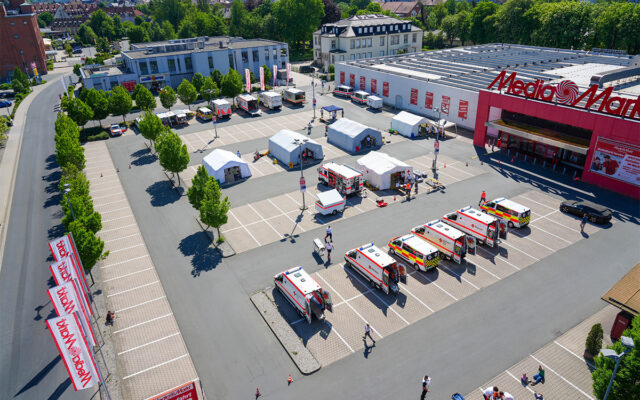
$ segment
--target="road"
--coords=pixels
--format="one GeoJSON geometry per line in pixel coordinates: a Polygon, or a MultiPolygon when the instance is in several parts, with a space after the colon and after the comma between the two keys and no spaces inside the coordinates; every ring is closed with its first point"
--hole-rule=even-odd
{"type": "MultiPolygon", "coordinates": [[[[44,322],[48,318],[56,316],[45,290],[54,285],[47,267],[51,260],[48,248],[48,238],[64,233],[59,226],[61,211],[57,186],[60,175],[55,158],[53,125],[55,118],[54,106],[59,102],[60,85],[54,82],[35,98],[29,108],[16,178],[5,250],[0,273],[0,374],[0,399],[88,399],[92,393],[75,392],[44,322]]],[[[59,81],[59,76],[51,74],[46,78],[51,81],[59,81]]]]}

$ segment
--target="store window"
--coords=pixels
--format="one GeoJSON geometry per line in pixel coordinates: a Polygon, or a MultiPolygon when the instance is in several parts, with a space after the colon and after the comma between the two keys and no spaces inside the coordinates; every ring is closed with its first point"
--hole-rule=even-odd
{"type": "Polygon", "coordinates": [[[277,58],[277,50],[275,47],[273,50],[272,48],[272,54],[274,62],[277,58]]]}
{"type": "Polygon", "coordinates": [[[368,52],[368,58],[372,58],[372,52],[368,52]]]}
{"type": "Polygon", "coordinates": [[[228,57],[229,67],[230,68],[234,68],[235,70],[235,65],[234,60],[233,53],[229,53],[228,57]]]}
{"type": "Polygon", "coordinates": [[[257,50],[253,50],[253,61],[254,63],[258,63],[259,61],[259,51],[257,50]]]}
{"type": "Polygon", "coordinates": [[[176,72],[176,64],[174,59],[168,59],[168,64],[169,72],[172,73],[176,72]]]}
{"type": "Polygon", "coordinates": [[[150,63],[150,69],[152,74],[156,74],[159,72],[158,69],[158,65],[156,60],[151,60],[150,63]]]}
{"type": "Polygon", "coordinates": [[[149,71],[147,62],[146,61],[144,62],[139,62],[139,66],[140,72],[141,75],[145,75],[149,74],[149,71]]]}
{"type": "Polygon", "coordinates": [[[185,67],[187,72],[192,72],[193,70],[192,61],[191,56],[185,56],[184,59],[185,67]]]}
{"type": "Polygon", "coordinates": [[[345,61],[345,56],[343,55],[340,56],[340,61],[345,61]]]}

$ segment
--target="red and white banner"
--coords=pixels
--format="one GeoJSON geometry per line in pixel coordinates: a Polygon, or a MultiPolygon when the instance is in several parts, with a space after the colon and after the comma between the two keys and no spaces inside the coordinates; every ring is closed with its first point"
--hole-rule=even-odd
{"type": "Polygon", "coordinates": [[[366,77],[364,76],[360,76],[360,90],[366,90],[366,77]]]}
{"type": "Polygon", "coordinates": [[[198,400],[198,397],[195,384],[194,382],[190,382],[186,384],[157,396],[149,400],[198,400]]]}
{"type": "Polygon", "coordinates": [[[604,176],[624,182],[640,188],[640,147],[600,137],[598,137],[593,154],[589,171],[604,176]]]}
{"type": "Polygon", "coordinates": [[[412,87],[410,94],[410,104],[413,105],[417,105],[418,97],[418,90],[413,88],[412,87]]]}
{"type": "Polygon", "coordinates": [[[345,81],[345,73],[346,72],[342,71],[340,73],[340,84],[343,85],[344,85],[345,81]]]}
{"type": "Polygon", "coordinates": [[[449,115],[450,104],[450,100],[451,100],[449,96],[444,96],[443,94],[442,98],[441,109],[442,113],[449,115]]]}
{"type": "Polygon", "coordinates": [[[81,293],[76,280],[74,280],[52,288],[48,290],[48,294],[54,307],[58,316],[70,315],[77,311],[78,313],[84,335],[91,347],[96,346],[97,342],[93,332],[89,318],[89,314],[85,308],[81,293]]]}
{"type": "Polygon", "coordinates": [[[383,95],[384,97],[388,97],[389,95],[389,83],[387,82],[383,82],[383,95]]]}
{"type": "Polygon", "coordinates": [[[259,69],[260,73],[260,79],[261,91],[264,91],[265,89],[265,81],[264,70],[261,66],[259,69]]]}
{"type": "Polygon", "coordinates": [[[349,77],[349,86],[352,86],[350,87],[355,88],[355,74],[350,74],[349,77]]]}
{"type": "MultiPolygon", "coordinates": [[[[74,267],[75,262],[72,257],[65,257],[65,258],[50,265],[49,268],[52,275],[57,286],[65,283],[75,281],[73,280],[79,281],[79,278],[77,274],[77,268],[74,267]]],[[[83,304],[88,311],[91,316],[92,314],[87,297],[86,292],[82,292],[82,296],[83,304]]]]}
{"type": "Polygon", "coordinates": [[[273,65],[273,87],[278,86],[276,85],[277,79],[278,68],[277,65],[273,65]]]}
{"type": "Polygon", "coordinates": [[[468,111],[469,105],[468,101],[464,100],[460,100],[459,103],[458,117],[463,119],[467,119],[468,115],[468,111]]]}
{"type": "Polygon", "coordinates": [[[431,110],[433,107],[433,102],[434,94],[431,92],[426,92],[425,99],[425,108],[429,110],[431,110]]]}
{"type": "Polygon", "coordinates": [[[78,318],[77,314],[66,315],[49,319],[46,323],[66,367],[70,378],[76,391],[94,387],[99,383],[99,377],[97,368],[92,354],[82,334],[78,318]]]}
{"type": "Polygon", "coordinates": [[[80,258],[74,243],[73,238],[69,232],[67,234],[54,240],[49,242],[49,246],[52,254],[55,260],[59,261],[68,256],[74,257],[74,261],[73,265],[77,274],[77,279],[79,280],[85,294],[88,293],[88,287],[80,258]]]}
{"type": "Polygon", "coordinates": [[[377,94],[377,81],[376,79],[372,79],[371,82],[371,93],[373,94],[377,94]]]}
{"type": "Polygon", "coordinates": [[[250,73],[249,69],[245,69],[245,73],[246,89],[248,93],[251,93],[251,84],[250,73]]]}
{"type": "Polygon", "coordinates": [[[291,65],[292,64],[288,63],[286,65],[287,84],[288,87],[290,80],[291,69],[291,65]]]}

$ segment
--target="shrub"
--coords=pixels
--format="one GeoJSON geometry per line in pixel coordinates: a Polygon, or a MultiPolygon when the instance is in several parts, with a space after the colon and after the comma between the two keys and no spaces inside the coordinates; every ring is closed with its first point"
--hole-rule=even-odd
{"type": "Polygon", "coordinates": [[[602,347],[603,333],[603,329],[600,323],[596,323],[598,324],[593,325],[588,335],[587,336],[585,346],[588,353],[593,356],[597,356],[599,353],[602,347]]]}
{"type": "Polygon", "coordinates": [[[335,66],[334,64],[330,64],[328,68],[330,74],[331,72],[331,74],[335,73],[335,66]]]}
{"type": "Polygon", "coordinates": [[[103,131],[95,135],[88,136],[86,139],[87,142],[91,142],[93,141],[104,140],[109,139],[109,134],[105,131],[103,131]]]}
{"type": "Polygon", "coordinates": [[[0,90],[7,90],[11,89],[11,85],[8,83],[3,83],[1,84],[0,85],[0,90]]]}
{"type": "Polygon", "coordinates": [[[100,126],[90,127],[84,129],[80,131],[80,139],[79,137],[81,143],[93,141],[100,140],[108,139],[109,137],[108,133],[105,129],[100,126]]]}

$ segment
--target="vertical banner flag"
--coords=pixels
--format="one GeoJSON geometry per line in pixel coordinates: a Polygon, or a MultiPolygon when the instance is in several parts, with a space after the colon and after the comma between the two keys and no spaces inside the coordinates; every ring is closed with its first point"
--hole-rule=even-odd
{"type": "Polygon", "coordinates": [[[418,97],[418,90],[413,88],[411,89],[410,98],[410,104],[415,105],[417,105],[418,97]]]}
{"type": "Polygon", "coordinates": [[[89,292],[83,268],[72,238],[70,233],[49,242],[49,246],[52,254],[55,260],[59,261],[68,256],[73,258],[73,266],[76,271],[76,278],[80,281],[84,294],[89,292]]]}
{"type": "Polygon", "coordinates": [[[459,105],[459,110],[458,114],[459,118],[466,119],[467,119],[468,115],[468,108],[469,104],[468,101],[464,100],[460,100],[459,105]]]}
{"type": "Polygon", "coordinates": [[[245,76],[247,91],[249,93],[251,93],[251,86],[250,73],[249,69],[245,69],[245,76]]]}
{"type": "Polygon", "coordinates": [[[371,79],[371,91],[373,94],[377,94],[377,80],[375,79],[371,79]]]}
{"type": "Polygon", "coordinates": [[[261,91],[264,91],[265,89],[265,83],[264,68],[260,67],[259,69],[260,73],[260,79],[261,91]]]}
{"type": "MultiPolygon", "coordinates": [[[[73,258],[70,257],[66,257],[61,260],[49,265],[49,271],[51,271],[51,275],[56,283],[56,285],[61,285],[67,282],[75,281],[79,281],[77,270],[74,266],[73,258]]],[[[84,308],[89,311],[89,315],[93,315],[87,297],[86,293],[82,293],[80,300],[82,300],[84,308]]],[[[82,284],[79,285],[80,292],[82,292],[82,284]]]]}
{"type": "Polygon", "coordinates": [[[48,294],[54,307],[58,316],[71,315],[78,311],[79,320],[85,337],[91,347],[96,346],[97,342],[92,329],[88,314],[84,307],[84,303],[81,299],[81,294],[76,280],[73,280],[47,290],[48,294]]]}
{"type": "Polygon", "coordinates": [[[66,315],[49,319],[45,321],[56,345],[76,391],[93,387],[97,385],[100,380],[93,356],[81,332],[80,325],[78,319],[77,313],[66,315]]]}
{"type": "Polygon", "coordinates": [[[291,65],[292,64],[288,63],[286,65],[287,84],[288,87],[290,81],[291,65]]]}
{"type": "Polygon", "coordinates": [[[389,97],[389,83],[387,82],[383,82],[383,96],[385,97],[389,97]]]}
{"type": "Polygon", "coordinates": [[[429,110],[431,110],[433,107],[433,98],[434,96],[432,92],[426,92],[425,99],[425,108],[429,110]]]}
{"type": "Polygon", "coordinates": [[[450,104],[450,100],[451,100],[449,96],[444,96],[443,94],[442,98],[441,109],[442,113],[447,114],[448,116],[449,112],[450,104]]]}
{"type": "Polygon", "coordinates": [[[198,400],[198,397],[195,384],[194,382],[190,382],[179,387],[152,398],[151,400],[198,400]]]}
{"type": "Polygon", "coordinates": [[[340,73],[340,84],[343,85],[344,85],[345,81],[345,73],[346,72],[342,71],[340,73]]]}
{"type": "Polygon", "coordinates": [[[360,90],[366,90],[366,78],[365,76],[361,76],[360,79],[360,90]]]}
{"type": "Polygon", "coordinates": [[[274,64],[273,67],[273,84],[274,88],[276,86],[277,78],[278,69],[277,65],[274,64]]]}
{"type": "Polygon", "coordinates": [[[352,86],[350,87],[355,88],[355,74],[350,74],[349,77],[349,86],[352,86]]]}

